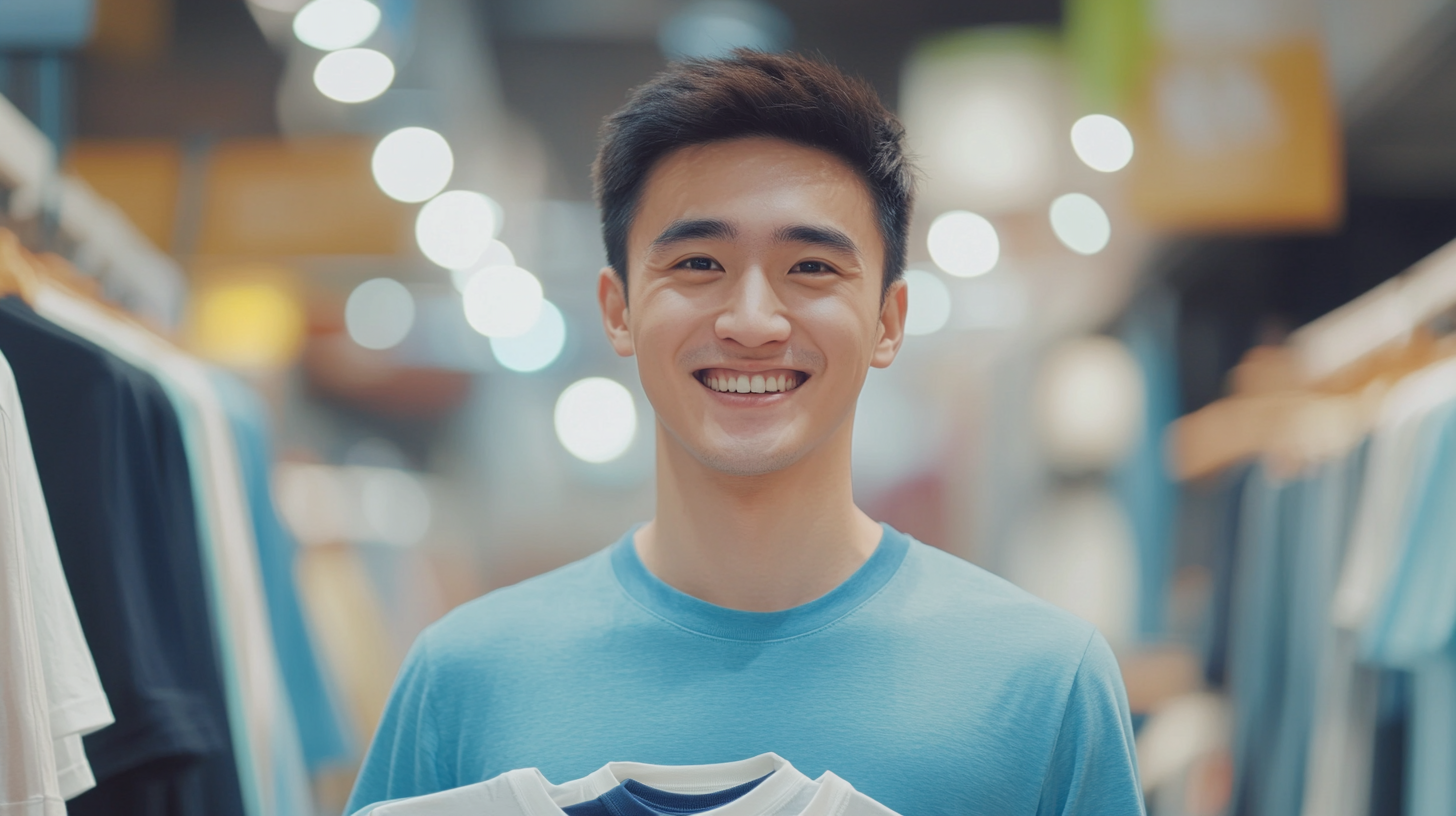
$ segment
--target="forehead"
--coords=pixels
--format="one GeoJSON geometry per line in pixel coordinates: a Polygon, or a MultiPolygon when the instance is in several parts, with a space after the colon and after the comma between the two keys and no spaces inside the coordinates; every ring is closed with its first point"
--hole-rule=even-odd
{"type": "Polygon", "coordinates": [[[734,222],[744,235],[767,234],[786,223],[816,223],[839,228],[875,258],[883,252],[873,202],[866,184],[847,162],[823,150],[772,138],[750,137],[679,148],[659,161],[647,178],[629,237],[635,255],[668,223],[683,218],[717,218],[734,222]]]}

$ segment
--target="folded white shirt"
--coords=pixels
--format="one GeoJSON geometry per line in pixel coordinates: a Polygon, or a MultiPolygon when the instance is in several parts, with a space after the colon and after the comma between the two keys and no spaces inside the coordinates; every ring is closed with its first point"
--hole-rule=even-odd
{"type": "Polygon", "coordinates": [[[745,760],[711,765],[670,766],[625,762],[611,762],[584,778],[558,785],[550,783],[537,768],[512,770],[486,781],[427,795],[377,803],[356,811],[352,816],[564,816],[564,807],[595,799],[629,779],[670,793],[703,794],[727,789],[764,777],[762,782],[737,799],[701,814],[715,816],[897,816],[894,812],[853,788],[848,782],[828,771],[816,780],[803,775],[786,760],[771,752],[745,760]]]}

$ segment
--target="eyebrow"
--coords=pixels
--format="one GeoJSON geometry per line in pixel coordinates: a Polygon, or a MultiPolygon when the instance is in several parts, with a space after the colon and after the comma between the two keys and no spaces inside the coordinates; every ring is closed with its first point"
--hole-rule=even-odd
{"type": "MultiPolygon", "coordinates": [[[[704,239],[729,240],[737,238],[739,233],[735,225],[728,221],[720,219],[679,219],[670,224],[649,244],[648,251],[654,252],[679,242],[704,239]]],[[[774,239],[780,242],[813,245],[859,257],[860,251],[852,239],[842,231],[831,227],[798,224],[781,227],[774,231],[774,239]]]]}
{"type": "Polygon", "coordinates": [[[719,219],[679,219],[670,224],[649,244],[648,251],[652,252],[678,242],[702,239],[730,240],[737,237],[739,231],[730,222],[719,219]]]}
{"type": "Polygon", "coordinates": [[[792,225],[783,227],[775,231],[775,239],[782,242],[813,245],[849,254],[858,258],[860,254],[858,247],[849,236],[840,230],[829,227],[806,225],[792,225]]]}

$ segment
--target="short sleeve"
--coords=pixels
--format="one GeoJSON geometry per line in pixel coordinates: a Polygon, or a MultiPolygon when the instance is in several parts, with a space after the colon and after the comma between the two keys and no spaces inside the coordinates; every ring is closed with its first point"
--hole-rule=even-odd
{"type": "Polygon", "coordinates": [[[430,631],[426,630],[414,643],[399,673],[382,717],[357,778],[345,812],[351,814],[369,805],[389,800],[429,794],[452,786],[441,769],[438,760],[437,722],[433,718],[431,692],[432,669],[428,642],[430,631]]]}
{"type": "Polygon", "coordinates": [[[114,718],[81,626],[62,566],[29,439],[29,434],[10,364],[0,355],[0,421],[5,422],[4,435],[10,443],[6,463],[18,501],[19,526],[28,558],[29,579],[35,610],[37,633],[44,646],[40,654],[50,708],[50,724],[62,797],[69,799],[95,786],[94,776],[81,744],[81,737],[113,723],[114,718]]]}
{"type": "Polygon", "coordinates": [[[1103,636],[1093,632],[1071,686],[1051,760],[1043,785],[1038,812],[1039,816],[1140,816],[1145,812],[1135,758],[1134,737],[1126,695],[1117,661],[1103,636]]]}

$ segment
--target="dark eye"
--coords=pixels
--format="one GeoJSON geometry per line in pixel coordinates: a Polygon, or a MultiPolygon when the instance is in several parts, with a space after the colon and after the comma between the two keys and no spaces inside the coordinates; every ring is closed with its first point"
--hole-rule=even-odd
{"type": "Polygon", "coordinates": [[[685,260],[678,264],[678,267],[698,271],[715,271],[720,269],[716,261],[709,258],[701,257],[693,257],[685,260]]]}
{"type": "Polygon", "coordinates": [[[820,274],[834,272],[833,268],[824,262],[816,261],[803,261],[796,264],[790,271],[809,274],[820,274]]]}

